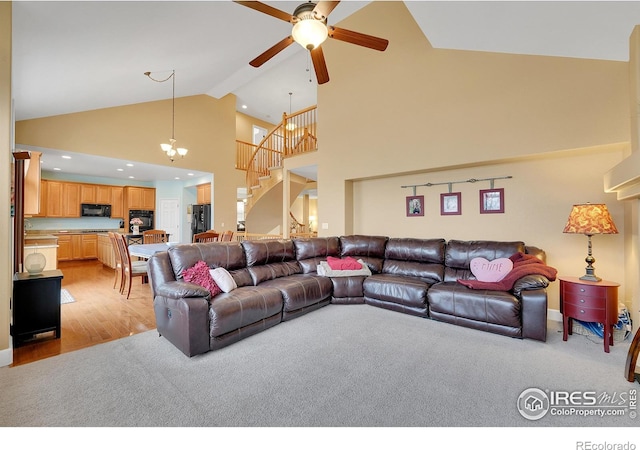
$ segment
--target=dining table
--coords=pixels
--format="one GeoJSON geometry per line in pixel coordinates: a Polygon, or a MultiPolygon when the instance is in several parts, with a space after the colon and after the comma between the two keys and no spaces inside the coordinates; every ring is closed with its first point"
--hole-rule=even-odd
{"type": "Polygon", "coordinates": [[[130,255],[141,258],[148,259],[155,253],[164,251],[168,250],[171,245],[175,245],[176,243],[168,242],[170,243],[162,243],[140,244],[130,244],[128,247],[130,255]]]}

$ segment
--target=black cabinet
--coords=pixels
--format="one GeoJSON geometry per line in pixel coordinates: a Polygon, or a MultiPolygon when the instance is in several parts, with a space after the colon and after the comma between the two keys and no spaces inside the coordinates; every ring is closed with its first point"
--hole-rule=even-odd
{"type": "Polygon", "coordinates": [[[13,279],[13,297],[12,302],[13,322],[11,326],[11,333],[14,339],[14,347],[18,346],[25,341],[31,339],[37,334],[54,331],[56,339],[61,337],[61,315],[60,311],[61,291],[61,281],[64,274],[59,270],[49,270],[36,275],[31,275],[27,273],[15,273],[13,279]]]}

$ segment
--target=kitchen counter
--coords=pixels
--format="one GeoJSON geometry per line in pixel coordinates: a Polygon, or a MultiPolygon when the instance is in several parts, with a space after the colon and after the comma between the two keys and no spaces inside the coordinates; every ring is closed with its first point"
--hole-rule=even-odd
{"type": "Polygon", "coordinates": [[[26,234],[24,241],[24,257],[32,253],[40,253],[44,255],[46,261],[45,270],[53,270],[57,269],[57,260],[58,238],[52,234],[34,234],[26,234]]]}
{"type": "Polygon", "coordinates": [[[46,236],[56,238],[60,235],[87,234],[106,234],[110,231],[118,233],[125,233],[125,229],[119,228],[121,229],[82,229],[48,230],[30,230],[26,236],[25,235],[25,240],[30,239],[38,239],[42,238],[46,236]]]}

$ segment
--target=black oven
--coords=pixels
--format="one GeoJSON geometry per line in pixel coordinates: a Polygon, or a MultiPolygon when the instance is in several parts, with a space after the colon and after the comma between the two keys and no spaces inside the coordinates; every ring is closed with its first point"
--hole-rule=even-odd
{"type": "Polygon", "coordinates": [[[144,231],[154,229],[154,212],[151,210],[129,210],[129,230],[133,232],[133,226],[136,225],[130,222],[135,218],[139,219],[143,223],[139,227],[139,231],[144,231]]]}

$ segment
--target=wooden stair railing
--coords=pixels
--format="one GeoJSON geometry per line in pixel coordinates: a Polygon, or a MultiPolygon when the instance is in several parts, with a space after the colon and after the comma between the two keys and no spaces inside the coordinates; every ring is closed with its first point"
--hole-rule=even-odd
{"type": "Polygon", "coordinates": [[[260,178],[269,175],[270,168],[281,167],[283,158],[317,150],[317,106],[313,106],[288,115],[284,112],[282,122],[273,130],[257,145],[241,141],[236,141],[236,169],[246,170],[246,183],[248,191],[260,184],[260,178]]]}

